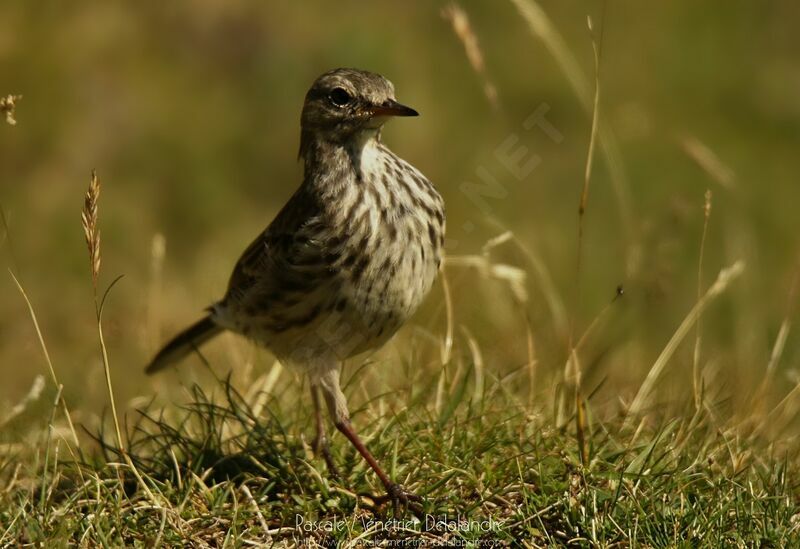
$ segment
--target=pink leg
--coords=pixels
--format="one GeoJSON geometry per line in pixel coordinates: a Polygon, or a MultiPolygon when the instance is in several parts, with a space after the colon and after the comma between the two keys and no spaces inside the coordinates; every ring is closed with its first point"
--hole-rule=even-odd
{"type": "Polygon", "coordinates": [[[379,465],[377,461],[354,430],[350,421],[345,397],[341,390],[339,383],[339,372],[337,367],[325,373],[320,379],[320,385],[332,418],[337,429],[344,434],[377,475],[386,488],[387,492],[386,496],[372,497],[376,504],[380,505],[388,501],[392,502],[395,514],[398,514],[400,504],[407,505],[411,502],[421,502],[422,498],[405,490],[402,486],[392,481],[379,465]]]}

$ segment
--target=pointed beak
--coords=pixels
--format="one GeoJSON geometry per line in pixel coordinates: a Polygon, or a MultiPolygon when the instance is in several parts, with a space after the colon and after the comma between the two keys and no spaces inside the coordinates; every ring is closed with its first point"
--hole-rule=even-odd
{"type": "Polygon", "coordinates": [[[394,100],[386,100],[382,104],[371,107],[371,116],[418,116],[419,114],[417,111],[394,100]]]}

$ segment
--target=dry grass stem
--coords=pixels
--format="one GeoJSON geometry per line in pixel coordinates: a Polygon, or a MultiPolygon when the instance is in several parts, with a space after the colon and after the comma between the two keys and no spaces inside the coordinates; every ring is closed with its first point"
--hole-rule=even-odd
{"type": "Polygon", "coordinates": [[[738,261],[731,266],[721,270],[715,282],[697,302],[673,335],[649,371],[629,409],[629,414],[626,420],[626,424],[641,411],[646,404],[654,386],[661,373],[679,345],[706,307],[717,297],[724,292],[733,281],[741,275],[745,267],[744,261],[738,261]]]}
{"type": "Polygon", "coordinates": [[[529,311],[523,311],[525,323],[526,335],[527,365],[529,379],[528,396],[528,407],[531,411],[534,406],[534,398],[536,386],[536,373],[538,362],[536,355],[536,349],[532,326],[529,311]]]}
{"type": "Polygon", "coordinates": [[[730,190],[735,188],[735,172],[721,160],[718,155],[705,144],[695,137],[689,136],[679,139],[680,147],[688,157],[692,160],[714,181],[724,188],[730,190]]]}
{"type": "Polygon", "coordinates": [[[2,223],[3,233],[3,237],[0,241],[0,246],[6,244],[10,261],[13,271],[18,273],[20,272],[10,231],[8,220],[5,214],[5,210],[0,203],[0,223],[2,223]]]}
{"type": "MultiPolygon", "coordinates": [[[[600,46],[594,38],[594,31],[591,18],[587,17],[587,24],[592,40],[592,45],[594,56],[594,81],[595,87],[592,108],[592,118],[589,143],[585,165],[583,186],[581,192],[578,213],[578,235],[576,264],[575,309],[573,316],[577,315],[581,300],[582,272],[582,262],[584,239],[584,226],[593,164],[595,145],[597,138],[599,118],[600,76],[600,46]]],[[[582,464],[587,467],[589,463],[588,442],[586,436],[586,411],[582,388],[582,376],[576,348],[573,344],[574,319],[570,324],[569,343],[569,352],[573,368],[574,380],[574,392],[576,411],[575,419],[577,440],[582,464]]],[[[600,39],[602,44],[602,28],[600,39]]]]}
{"type": "Polygon", "coordinates": [[[492,278],[501,281],[506,282],[517,300],[522,303],[528,302],[528,293],[526,284],[527,274],[524,270],[514,266],[500,263],[493,263],[484,256],[480,255],[463,255],[461,256],[449,256],[447,260],[448,266],[457,267],[471,267],[477,269],[480,274],[486,278],[492,278]]]}
{"type": "Polygon", "coordinates": [[[141,476],[126,450],[118,416],[114,394],[107,348],[102,325],[102,316],[104,300],[99,300],[97,283],[100,272],[101,258],[99,222],[98,214],[99,198],[101,187],[95,171],[93,170],[89,187],[86,193],[81,217],[89,255],[93,286],[97,331],[101,352],[107,392],[108,393],[118,449],[126,463],[147,496],[154,505],[160,504],[141,476]]]}
{"type": "Polygon", "coordinates": [[[800,263],[798,263],[793,276],[792,281],[787,299],[787,304],[786,311],[777,336],[771,352],[769,361],[767,365],[765,379],[767,380],[771,378],[780,359],[783,353],[791,326],[791,320],[797,306],[797,302],[798,290],[800,290],[800,263]]]}
{"type": "MultiPolygon", "coordinates": [[[[39,343],[44,355],[53,384],[57,387],[61,386],[56,375],[51,359],[40,328],[38,320],[32,305],[24,289],[19,281],[11,270],[8,270],[18,290],[23,297],[25,301],[38,338],[39,343]]],[[[61,405],[76,447],[80,449],[80,443],[71,418],[66,402],[61,397],[61,405]]]]}
{"type": "Polygon", "coordinates": [[[792,324],[792,318],[797,307],[797,298],[800,287],[800,261],[795,268],[787,299],[786,311],[771,350],[764,377],[759,388],[754,395],[754,405],[762,405],[765,401],[764,397],[773,378],[778,363],[783,355],[792,324]]]}
{"type": "Polygon", "coordinates": [[[482,401],[484,394],[484,389],[485,367],[484,360],[478,343],[468,329],[464,325],[461,328],[468,345],[472,361],[474,373],[473,402],[477,403],[482,401]]]}
{"type": "Polygon", "coordinates": [[[535,0],[510,0],[526,22],[532,34],[540,39],[553,57],[570,83],[574,91],[585,108],[589,109],[591,105],[591,96],[588,83],[576,59],[568,47],[565,41],[543,9],[535,0]]]}
{"type": "MultiPolygon", "coordinates": [[[[698,317],[696,325],[696,333],[693,357],[693,391],[696,410],[700,409],[702,394],[702,382],[700,370],[700,360],[702,336],[701,330],[702,318],[698,317]]],[[[711,211],[712,203],[712,194],[710,190],[707,190],[704,198],[704,222],[700,246],[697,277],[697,301],[699,302],[702,297],[703,275],[703,264],[707,234],[711,211]]]]}
{"type": "Polygon", "coordinates": [[[454,332],[454,322],[452,298],[446,268],[448,262],[446,255],[443,259],[443,265],[440,271],[440,278],[442,285],[442,289],[444,297],[446,318],[446,324],[445,335],[442,341],[440,354],[442,366],[450,362],[452,356],[452,352],[454,332]]]}
{"type": "MultiPolygon", "coordinates": [[[[585,216],[588,200],[596,139],[597,139],[599,108],[600,86],[600,48],[592,35],[592,44],[594,56],[595,76],[595,89],[592,107],[592,119],[589,143],[585,165],[583,186],[581,192],[578,213],[578,234],[576,268],[575,315],[581,300],[582,261],[583,251],[584,229],[585,216]]],[[[593,33],[591,18],[587,18],[587,23],[590,34],[593,33]]],[[[573,336],[571,327],[570,332],[570,345],[573,336]]]]}
{"type": "Polygon", "coordinates": [[[161,291],[163,275],[163,268],[166,251],[166,240],[163,234],[157,232],[153,237],[151,243],[151,251],[150,274],[149,285],[147,297],[147,320],[144,329],[145,346],[148,352],[153,352],[160,343],[161,339],[159,320],[162,300],[161,297],[161,291]]]}
{"type": "Polygon", "coordinates": [[[21,414],[28,408],[30,404],[38,400],[41,396],[45,387],[44,376],[39,374],[34,379],[34,381],[30,389],[20,402],[13,406],[10,411],[0,418],[0,429],[2,427],[21,414]]]}
{"type": "Polygon", "coordinates": [[[258,519],[260,525],[267,538],[268,543],[272,541],[268,525],[261,512],[258,504],[246,484],[242,484],[241,489],[245,496],[249,504],[252,508],[258,519]]]}
{"type": "Polygon", "coordinates": [[[442,17],[450,23],[455,34],[462,44],[469,62],[473,69],[483,81],[484,93],[492,108],[499,109],[498,93],[495,86],[488,77],[483,56],[479,44],[478,39],[471,25],[468,15],[457,3],[453,2],[441,10],[442,17]]]}
{"type": "MultiPolygon", "coordinates": [[[[581,194],[579,209],[579,214],[581,222],[580,231],[580,237],[583,233],[583,220],[588,201],[589,188],[590,184],[593,166],[594,153],[597,137],[599,110],[600,86],[600,49],[601,45],[592,36],[592,44],[594,59],[595,77],[594,81],[595,87],[592,108],[592,120],[590,138],[584,174],[584,183],[581,194]]],[[[587,23],[590,33],[594,33],[591,18],[587,18],[587,23]]],[[[601,30],[600,43],[602,45],[602,28],[601,30]]]]}

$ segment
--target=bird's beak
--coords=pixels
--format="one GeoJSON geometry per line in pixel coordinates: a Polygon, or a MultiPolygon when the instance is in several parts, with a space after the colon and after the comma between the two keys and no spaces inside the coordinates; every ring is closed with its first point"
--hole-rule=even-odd
{"type": "Polygon", "coordinates": [[[394,100],[386,100],[382,104],[371,107],[371,116],[418,116],[419,112],[394,100]]]}

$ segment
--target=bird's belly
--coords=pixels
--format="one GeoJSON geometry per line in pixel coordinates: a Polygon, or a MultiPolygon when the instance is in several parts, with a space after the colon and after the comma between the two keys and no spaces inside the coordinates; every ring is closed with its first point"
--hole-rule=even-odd
{"type": "Polygon", "coordinates": [[[427,248],[421,252],[422,242],[377,246],[370,255],[371,259],[365,271],[357,281],[348,278],[342,292],[347,295],[349,306],[345,312],[350,325],[363,336],[363,343],[358,352],[378,347],[387,341],[416,310],[429,292],[437,273],[437,266],[433,251],[427,248]]]}
{"type": "Polygon", "coordinates": [[[270,349],[285,364],[306,368],[316,363],[349,358],[380,347],[393,336],[403,323],[414,313],[429,291],[436,277],[438,267],[433,250],[420,251],[421,242],[402,246],[386,246],[369,254],[369,260],[359,276],[355,278],[353,271],[343,270],[338,280],[317,288],[289,310],[276,306],[249,312],[239,308],[232,316],[236,320],[223,324],[229,328],[241,333],[270,349]]]}

